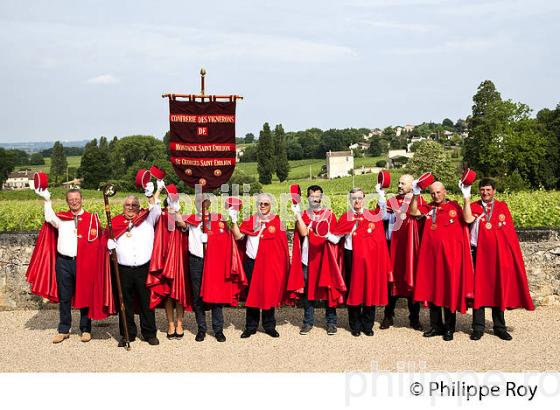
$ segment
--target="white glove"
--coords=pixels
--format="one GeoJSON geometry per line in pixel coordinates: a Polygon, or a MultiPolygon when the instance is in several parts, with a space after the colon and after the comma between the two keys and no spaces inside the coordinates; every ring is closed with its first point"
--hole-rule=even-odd
{"type": "Polygon", "coordinates": [[[157,186],[157,190],[160,191],[164,189],[165,188],[165,184],[163,180],[159,180],[159,178],[156,182],[157,186]]]}
{"type": "Polygon", "coordinates": [[[412,185],[412,190],[414,195],[420,195],[422,190],[421,189],[418,185],[418,180],[413,180],[412,185]]]}
{"type": "Polygon", "coordinates": [[[462,193],[464,198],[467,199],[471,197],[471,186],[466,186],[460,181],[458,185],[462,193]]]}
{"type": "Polygon", "coordinates": [[[46,188],[42,190],[38,189],[35,189],[35,193],[41,197],[46,201],[49,201],[51,196],[50,192],[46,188]]]}
{"type": "Polygon", "coordinates": [[[150,198],[151,197],[153,196],[154,190],[154,185],[152,182],[148,182],[146,185],[145,192],[146,197],[150,198]]]}
{"type": "Polygon", "coordinates": [[[179,202],[180,201],[174,201],[168,200],[168,208],[169,210],[173,210],[176,214],[177,213],[179,212],[181,208],[179,202]]]}
{"type": "Polygon", "coordinates": [[[292,204],[291,207],[292,212],[294,213],[296,217],[299,215],[301,215],[301,210],[299,204],[292,204]]]}
{"type": "Polygon", "coordinates": [[[204,234],[201,234],[201,242],[203,243],[207,243],[208,241],[208,235],[206,233],[202,233],[204,234]]]}
{"type": "Polygon", "coordinates": [[[238,211],[233,209],[229,209],[228,212],[230,218],[232,222],[237,222],[238,218],[238,211]]]}
{"type": "Polygon", "coordinates": [[[116,241],[112,239],[108,239],[107,246],[107,248],[111,251],[117,248],[117,246],[118,246],[116,241]]]}
{"type": "Polygon", "coordinates": [[[377,193],[379,197],[379,202],[386,202],[385,193],[385,192],[381,187],[381,183],[380,185],[379,183],[375,185],[376,194],[377,193]]]}
{"type": "Polygon", "coordinates": [[[326,239],[327,237],[327,240],[334,244],[338,244],[338,243],[340,240],[340,236],[335,235],[331,233],[328,233],[326,239]]]}

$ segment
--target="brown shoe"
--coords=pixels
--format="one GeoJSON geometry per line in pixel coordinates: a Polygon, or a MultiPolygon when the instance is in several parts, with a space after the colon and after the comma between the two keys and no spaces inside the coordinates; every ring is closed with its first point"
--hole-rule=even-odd
{"type": "Polygon", "coordinates": [[[89,332],[83,332],[81,336],[81,342],[85,342],[83,343],[89,342],[92,338],[91,333],[89,332]]]}
{"type": "Polygon", "coordinates": [[[54,336],[52,342],[54,343],[52,344],[57,344],[63,342],[64,340],[69,338],[69,333],[63,334],[64,333],[59,333],[54,336]]]}

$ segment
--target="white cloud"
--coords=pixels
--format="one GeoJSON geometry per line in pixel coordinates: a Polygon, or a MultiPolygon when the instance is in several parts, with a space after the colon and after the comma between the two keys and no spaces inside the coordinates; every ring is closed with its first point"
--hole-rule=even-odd
{"type": "Polygon", "coordinates": [[[435,27],[436,26],[424,24],[407,23],[403,23],[392,21],[370,21],[361,19],[356,22],[362,23],[375,28],[383,29],[387,29],[400,31],[415,32],[425,32],[423,33],[434,31],[435,27]]]}
{"type": "Polygon", "coordinates": [[[115,84],[119,82],[117,78],[110,74],[103,74],[86,80],[86,83],[90,84],[105,85],[115,84]]]}
{"type": "Polygon", "coordinates": [[[430,47],[404,48],[399,48],[388,50],[386,53],[396,55],[425,55],[442,53],[465,52],[473,52],[482,51],[498,47],[498,46],[503,44],[503,39],[493,38],[488,39],[484,38],[469,38],[471,39],[466,39],[445,41],[444,43],[430,47]]]}

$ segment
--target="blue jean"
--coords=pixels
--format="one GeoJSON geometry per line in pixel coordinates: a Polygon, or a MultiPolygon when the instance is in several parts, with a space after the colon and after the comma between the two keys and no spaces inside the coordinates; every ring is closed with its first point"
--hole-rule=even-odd
{"type": "MultiPolygon", "coordinates": [[[[303,301],[303,305],[304,315],[303,324],[313,326],[314,324],[314,301],[310,301],[307,295],[308,285],[307,283],[308,269],[307,265],[302,264],[305,283],[306,283],[306,289],[304,290],[303,301]]],[[[337,325],[337,319],[336,308],[328,307],[327,305],[325,313],[326,323],[328,327],[330,325],[335,326],[337,325]]]]}

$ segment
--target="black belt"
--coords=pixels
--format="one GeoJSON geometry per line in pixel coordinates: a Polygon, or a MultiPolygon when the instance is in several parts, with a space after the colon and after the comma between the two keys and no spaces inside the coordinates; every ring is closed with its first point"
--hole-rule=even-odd
{"type": "Polygon", "coordinates": [[[204,258],[199,257],[193,254],[189,253],[189,258],[193,258],[197,260],[204,260],[204,258]]]}
{"type": "Polygon", "coordinates": [[[66,260],[76,260],[76,256],[72,257],[61,254],[58,254],[58,258],[59,257],[66,260]]]}
{"type": "Polygon", "coordinates": [[[118,264],[120,268],[121,267],[130,269],[141,268],[142,268],[150,264],[150,261],[149,261],[142,265],[133,266],[120,264],[120,263],[118,264]]]}

